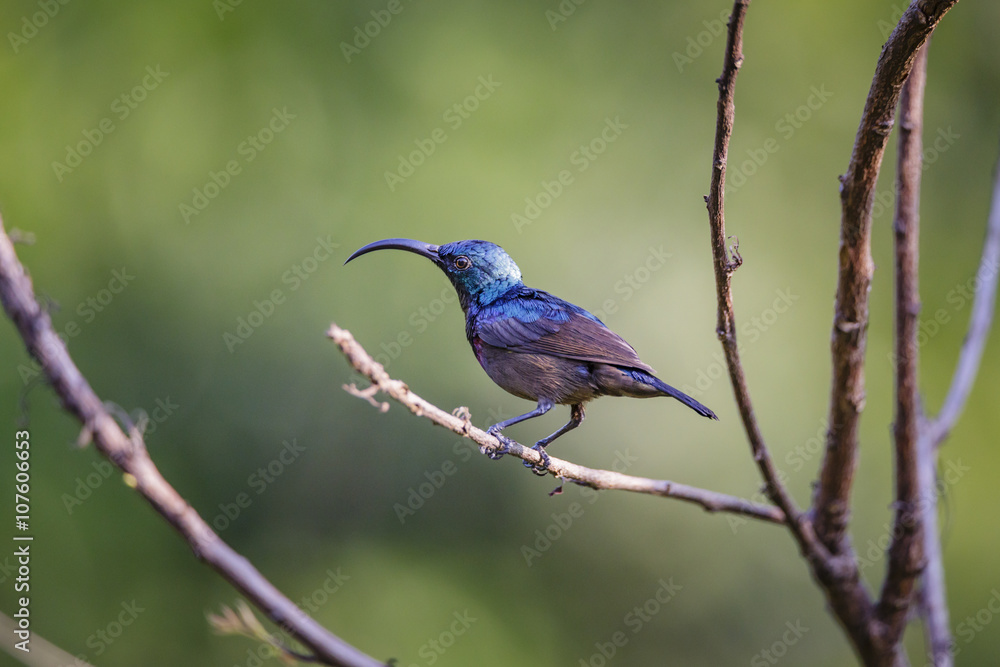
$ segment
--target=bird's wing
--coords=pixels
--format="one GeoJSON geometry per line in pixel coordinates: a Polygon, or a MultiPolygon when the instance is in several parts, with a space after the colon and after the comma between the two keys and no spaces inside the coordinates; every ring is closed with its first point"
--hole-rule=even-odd
{"type": "Polygon", "coordinates": [[[623,339],[587,311],[539,290],[531,290],[483,309],[477,318],[474,332],[484,343],[518,352],[545,354],[583,361],[608,364],[640,369],[652,373],[653,369],[641,361],[634,349],[623,339]]]}

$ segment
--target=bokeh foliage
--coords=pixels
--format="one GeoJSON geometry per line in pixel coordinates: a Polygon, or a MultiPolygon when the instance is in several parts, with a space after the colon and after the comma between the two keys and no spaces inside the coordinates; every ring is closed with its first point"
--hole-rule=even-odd
{"type": "MultiPolygon", "coordinates": [[[[678,503],[623,494],[546,496],[555,482],[533,478],[515,461],[489,462],[457,439],[396,407],[382,415],[339,389],[352,374],[323,332],[332,319],[348,329],[417,392],[445,408],[468,405],[477,426],[530,408],[491,384],[469,353],[458,307],[439,272],[419,258],[385,252],[342,267],[349,252],[379,237],[406,236],[435,243],[481,237],[502,244],[519,263],[527,282],[599,312],[672,384],[694,388],[723,421],[709,424],[670,401],[600,401],[583,427],[555,445],[555,454],[600,468],[626,458],[631,472],[748,496],[760,491],[714,340],[714,288],[703,194],[707,192],[726,3],[326,3],[198,3],[6,2],[0,74],[0,201],[6,225],[34,233],[36,244],[18,249],[77,362],[103,399],[162,418],[146,441],[166,477],[242,553],[328,627],[371,654],[407,665],[596,665],[617,631],[627,638],[608,665],[767,664],[765,648],[788,664],[850,665],[854,658],[786,533],[769,525],[741,524],[678,503]],[[257,309],[267,315],[245,340],[225,339],[257,309]],[[52,166],[82,142],[91,150],[69,173],[52,166]],[[528,564],[523,548],[547,532],[557,538],[528,564]],[[400,169],[400,155],[419,166],[390,188],[385,173],[400,169]],[[681,587],[667,603],[651,604],[663,581],[681,587]],[[412,491],[430,496],[400,520],[412,491]],[[617,120],[622,130],[601,147],[601,130],[617,120]],[[344,53],[365,27],[376,36],[344,53]]],[[[733,280],[748,377],[764,432],[801,505],[808,502],[828,400],[829,339],[839,219],[836,176],[845,169],[876,59],[901,3],[755,3],[748,14],[726,211],[746,261],[733,280]]],[[[99,664],[253,665],[252,642],[212,635],[203,615],[235,597],[114,474],[104,480],[95,451],[73,447],[79,429],[42,385],[27,392],[33,453],[33,627],[40,635],[99,664]],[[101,639],[131,602],[144,610],[110,644],[101,639]]],[[[965,290],[977,264],[1000,129],[1000,7],[968,1],[947,15],[931,47],[925,125],[928,157],[922,201],[922,387],[932,412],[944,396],[969,313],[965,290]]],[[[1000,652],[1000,622],[987,607],[1000,588],[996,489],[1000,336],[995,330],[967,411],[942,455],[949,601],[962,664],[983,664],[1000,652]]],[[[873,586],[884,574],[879,542],[891,517],[891,210],[876,217],[867,400],[852,533],[873,586]]],[[[11,437],[31,365],[11,325],[0,326],[0,422],[11,437]]],[[[563,408],[511,431],[522,442],[548,434],[568,416],[563,408]]],[[[13,456],[0,467],[0,493],[9,498],[13,456]]],[[[891,203],[892,149],[878,191],[891,203]]],[[[914,664],[923,664],[919,630],[908,641],[914,664]]],[[[3,611],[14,608],[9,578],[2,586],[3,611]]]]}

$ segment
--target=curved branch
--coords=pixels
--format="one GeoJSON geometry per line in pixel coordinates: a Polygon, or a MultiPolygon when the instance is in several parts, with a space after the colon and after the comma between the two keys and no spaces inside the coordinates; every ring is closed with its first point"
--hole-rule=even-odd
{"type": "MultiPolygon", "coordinates": [[[[729,512],[780,524],[784,522],[784,515],[779,508],[757,504],[744,499],[669,481],[648,479],[606,470],[592,469],[550,456],[548,470],[558,478],[572,481],[596,489],[614,489],[678,499],[698,505],[710,512],[729,512]]],[[[467,415],[463,419],[438,407],[411,391],[405,383],[391,378],[387,373],[354,338],[351,333],[333,323],[327,334],[338,346],[353,368],[369,379],[373,388],[388,395],[414,413],[478,444],[484,453],[498,450],[501,444],[495,437],[472,425],[467,415]]],[[[532,464],[540,464],[543,460],[537,451],[512,441],[508,453],[532,464]]],[[[374,403],[368,388],[362,391],[345,386],[348,391],[374,403]]]]}
{"type": "Polygon", "coordinates": [[[997,293],[998,277],[1000,273],[1000,162],[997,163],[992,199],[980,264],[976,274],[978,280],[974,297],[968,330],[960,354],[948,393],[938,415],[929,423],[929,437],[935,447],[941,444],[947,437],[965,406],[979,369],[981,359],[991,328],[997,293]]]}
{"type": "Polygon", "coordinates": [[[756,419],[737,345],[734,309],[731,288],[731,276],[742,262],[736,243],[732,246],[733,259],[727,254],[724,208],[724,193],[729,144],[732,134],[735,115],[734,99],[736,78],[743,61],[742,46],[743,24],[750,0],[736,0],[729,22],[726,49],[722,74],[718,80],[719,94],[712,176],[709,194],[706,198],[709,217],[718,302],[717,334],[722,344],[735,397],[753,454],[765,483],[766,493],[790,520],[788,524],[802,552],[813,562],[819,564],[827,562],[825,550],[815,537],[809,520],[799,510],[781,481],[756,419]]]}
{"type": "Polygon", "coordinates": [[[92,439],[97,449],[115,465],[133,478],[135,488],[188,542],[196,556],[218,572],[273,621],[310,649],[323,664],[345,667],[377,667],[385,664],[368,656],[329,632],[286,597],[243,557],[226,544],[162,476],[147,453],[141,438],[137,433],[131,438],[122,431],[71,359],[65,346],[54,331],[49,317],[36,300],[31,282],[19,260],[0,219],[0,299],[9,317],[15,324],[30,353],[38,360],[66,410],[78,418],[83,425],[85,436],[92,439]]]}
{"type": "Polygon", "coordinates": [[[846,535],[850,495],[856,462],[858,421],[865,402],[864,362],[868,321],[869,294],[874,267],[871,254],[871,215],[877,179],[888,137],[894,122],[894,111],[918,50],[926,41],[937,24],[958,0],[915,0],[904,13],[881,52],[862,116],[848,169],[841,179],[841,240],[839,260],[839,274],[831,339],[833,370],[826,450],[814,499],[816,533],[834,554],[849,554],[852,550],[846,535]]]}
{"type": "Polygon", "coordinates": [[[943,560],[938,532],[937,510],[936,471],[939,445],[946,439],[965,404],[979,369],[981,358],[991,327],[996,297],[998,275],[1000,271],[1000,161],[998,161],[986,234],[977,276],[978,280],[968,329],[948,394],[938,415],[923,425],[919,440],[921,487],[926,497],[921,499],[924,528],[924,553],[927,563],[922,579],[921,592],[921,604],[929,650],[937,667],[949,667],[954,663],[953,646],[945,588],[943,560]]]}

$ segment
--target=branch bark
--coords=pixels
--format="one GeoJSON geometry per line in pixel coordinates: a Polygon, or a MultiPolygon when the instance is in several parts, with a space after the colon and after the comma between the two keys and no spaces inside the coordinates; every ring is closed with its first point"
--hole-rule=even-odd
{"type": "Polygon", "coordinates": [[[833,554],[854,554],[845,530],[848,522],[850,493],[856,464],[858,422],[865,403],[864,360],[869,313],[868,309],[873,267],[871,252],[871,214],[878,175],[902,87],[910,73],[918,49],[925,43],[933,29],[957,0],[915,0],[904,13],[881,52],[862,116],[848,170],[841,178],[841,240],[839,260],[839,274],[831,339],[833,370],[826,450],[814,499],[815,528],[819,537],[833,554]]]}
{"type": "Polygon", "coordinates": [[[735,113],[734,96],[736,75],[742,63],[742,28],[748,1],[736,0],[730,21],[722,76],[718,79],[720,94],[717,111],[716,137],[710,194],[707,198],[718,299],[718,317],[717,332],[722,343],[736,399],[753,454],[773,500],[791,519],[788,524],[815,577],[822,586],[833,609],[860,654],[870,654],[872,645],[869,623],[872,605],[867,592],[862,585],[853,554],[833,555],[818,539],[810,516],[799,511],[780,481],[754,415],[738,351],[730,279],[732,274],[742,261],[735,249],[733,262],[727,256],[725,247],[724,186],[729,142],[731,137],[735,113]]]}
{"type": "MultiPolygon", "coordinates": [[[[757,504],[744,499],[669,481],[648,479],[606,470],[592,469],[550,456],[548,470],[556,477],[596,489],[614,489],[678,499],[695,504],[710,512],[728,512],[779,524],[784,523],[784,515],[779,508],[757,504]]],[[[391,378],[380,364],[375,361],[347,330],[332,324],[327,334],[338,346],[351,366],[372,383],[370,389],[360,390],[345,384],[345,390],[376,405],[369,391],[372,387],[391,397],[417,415],[475,442],[484,453],[498,450],[502,445],[495,437],[472,425],[467,413],[464,419],[445,411],[411,391],[404,382],[391,378]]],[[[511,440],[509,454],[533,464],[540,464],[543,460],[537,451],[511,440]]]]}
{"type": "Polygon", "coordinates": [[[731,276],[742,262],[736,243],[732,248],[732,259],[727,251],[724,206],[724,193],[729,144],[732,134],[735,115],[735,85],[738,72],[743,63],[742,42],[743,25],[750,0],[736,0],[728,23],[727,40],[722,73],[717,81],[719,89],[716,130],[710,191],[706,199],[708,209],[717,292],[718,310],[716,333],[721,341],[736,401],[755,461],[765,482],[765,492],[789,519],[787,523],[803,554],[817,562],[826,562],[825,551],[815,537],[811,524],[799,510],[781,481],[756,419],[737,345],[734,309],[731,288],[731,276]]]}
{"type": "Polygon", "coordinates": [[[0,220],[0,299],[7,314],[16,326],[29,351],[39,362],[66,410],[82,422],[85,435],[94,442],[96,448],[116,466],[135,480],[135,488],[187,541],[196,555],[226,579],[269,618],[310,649],[319,663],[340,667],[378,667],[384,664],[368,656],[329,632],[287,598],[242,556],[226,544],[162,476],[148,454],[138,432],[129,437],[123,432],[73,362],[65,346],[54,331],[49,317],[36,300],[32,285],[0,220]]]}
{"type": "Polygon", "coordinates": [[[896,332],[896,411],[894,427],[895,461],[895,515],[886,576],[876,610],[876,621],[882,624],[882,641],[886,647],[895,647],[902,636],[916,580],[924,566],[923,519],[920,509],[921,492],[920,457],[918,450],[918,420],[919,416],[917,335],[920,306],[918,282],[919,234],[919,209],[922,163],[923,100],[926,80],[927,42],[919,51],[900,98],[896,209],[894,218],[896,302],[895,324],[896,332]]]}

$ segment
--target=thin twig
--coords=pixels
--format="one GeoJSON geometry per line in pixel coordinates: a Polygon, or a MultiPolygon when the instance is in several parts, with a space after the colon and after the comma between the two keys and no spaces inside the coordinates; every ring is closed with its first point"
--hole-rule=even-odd
{"type": "Polygon", "coordinates": [[[924,526],[924,550],[927,563],[921,582],[921,606],[929,651],[936,667],[950,667],[954,661],[940,540],[938,533],[936,475],[939,445],[946,439],[965,404],[979,369],[982,354],[991,328],[996,296],[998,275],[1000,271],[1000,161],[998,161],[986,234],[977,275],[978,279],[969,326],[952,381],[941,411],[934,419],[924,422],[919,441],[921,488],[926,495],[921,501],[924,526]]]}
{"type": "MultiPolygon", "coordinates": [[[[744,499],[669,481],[637,477],[612,471],[589,468],[550,456],[548,470],[554,476],[597,489],[614,489],[678,499],[698,505],[710,512],[729,512],[779,524],[784,523],[784,515],[778,507],[757,504],[744,499]]],[[[404,382],[391,378],[387,373],[354,338],[350,332],[333,323],[327,334],[338,346],[352,367],[370,380],[373,386],[406,407],[412,412],[478,444],[484,453],[500,450],[501,444],[495,437],[472,425],[463,412],[457,416],[438,407],[411,391],[404,382]]],[[[512,441],[508,453],[532,464],[540,464],[543,460],[537,451],[512,441]]]]}
{"type": "Polygon", "coordinates": [[[933,657],[932,664],[936,667],[953,667],[953,647],[946,593],[943,558],[938,523],[938,506],[937,473],[938,450],[930,439],[922,433],[918,440],[918,453],[920,457],[919,480],[921,491],[920,507],[923,532],[923,553],[926,563],[920,580],[919,599],[920,612],[925,630],[925,639],[929,655],[933,657]]]}
{"type": "Polygon", "coordinates": [[[220,574],[273,621],[314,652],[324,664],[346,667],[376,667],[384,664],[368,656],[331,633],[300,609],[257,571],[248,560],[228,546],[162,476],[143,446],[137,446],[121,429],[71,359],[66,348],[53,329],[50,318],[37,302],[32,285],[0,220],[0,298],[9,318],[14,322],[30,353],[37,359],[67,411],[79,419],[88,437],[102,454],[135,480],[135,488],[187,541],[197,556],[220,574]]]}
{"type": "Polygon", "coordinates": [[[918,393],[918,352],[917,339],[920,304],[918,281],[919,235],[919,210],[922,164],[923,103],[926,78],[928,40],[919,52],[900,97],[896,211],[894,216],[896,304],[895,322],[896,336],[896,410],[894,426],[895,476],[895,512],[886,576],[876,608],[876,620],[886,625],[881,634],[884,643],[895,646],[901,637],[912,602],[916,580],[924,566],[923,543],[923,523],[919,503],[921,494],[929,490],[920,486],[918,439],[919,398],[918,393]]]}
{"type": "Polygon", "coordinates": [[[743,61],[742,46],[743,24],[750,0],[736,0],[728,26],[727,41],[722,74],[718,80],[719,94],[712,176],[709,194],[706,198],[709,217],[718,302],[717,334],[722,344],[735,397],[750,444],[753,457],[765,482],[765,492],[790,520],[788,524],[801,550],[811,561],[825,562],[825,551],[814,535],[809,521],[797,508],[793,500],[781,481],[756,419],[737,345],[734,309],[730,282],[732,274],[743,261],[738,251],[738,242],[733,243],[731,256],[727,253],[724,208],[724,193],[729,143],[732,134],[735,115],[734,99],[736,78],[743,61]]]}
{"type": "Polygon", "coordinates": [[[991,328],[997,294],[998,278],[1000,274],[1000,162],[997,164],[991,205],[980,263],[976,274],[977,282],[968,328],[948,393],[938,414],[929,424],[929,436],[935,448],[946,439],[965,406],[978,372],[982,355],[991,328]]]}

